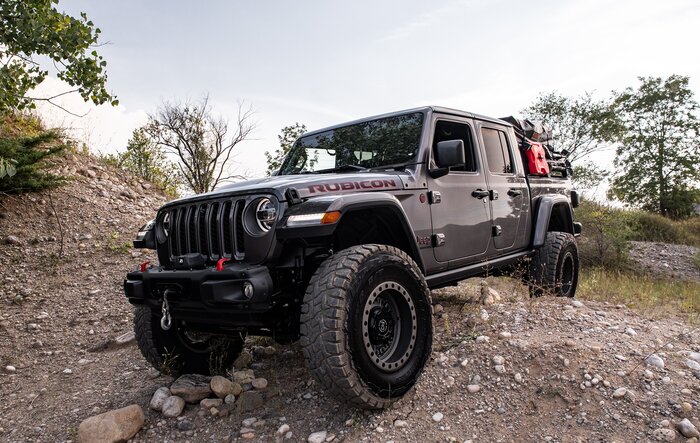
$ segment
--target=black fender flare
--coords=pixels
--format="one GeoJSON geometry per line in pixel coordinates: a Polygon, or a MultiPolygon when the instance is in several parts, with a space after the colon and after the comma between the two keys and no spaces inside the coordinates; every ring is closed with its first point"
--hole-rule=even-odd
{"type": "Polygon", "coordinates": [[[576,229],[573,217],[573,212],[570,201],[566,196],[559,194],[546,194],[536,198],[534,204],[535,212],[535,218],[533,222],[532,248],[540,248],[544,243],[549,227],[553,211],[557,210],[562,212],[557,217],[563,217],[563,222],[561,231],[569,233],[573,235],[577,235],[577,231],[580,232],[580,228],[576,229]]]}
{"type": "Polygon", "coordinates": [[[300,204],[288,207],[277,230],[277,239],[307,238],[332,236],[347,215],[357,211],[369,209],[384,209],[389,211],[395,216],[399,223],[396,227],[405,237],[410,250],[406,251],[416,262],[422,271],[425,270],[413,230],[406,214],[398,199],[394,195],[384,192],[360,192],[362,193],[344,194],[311,198],[300,204]],[[334,211],[340,211],[341,215],[339,220],[334,224],[299,227],[287,227],[286,222],[289,216],[334,211]]]}

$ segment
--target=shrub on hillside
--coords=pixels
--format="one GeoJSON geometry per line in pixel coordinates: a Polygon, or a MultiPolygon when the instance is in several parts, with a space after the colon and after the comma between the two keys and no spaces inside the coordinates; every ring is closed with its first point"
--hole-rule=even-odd
{"type": "Polygon", "coordinates": [[[579,242],[579,253],[582,264],[590,266],[600,266],[608,268],[621,268],[627,263],[630,246],[629,241],[632,231],[630,224],[629,213],[589,201],[583,201],[576,210],[575,218],[583,224],[583,232],[579,242]]]}
{"type": "Polygon", "coordinates": [[[659,242],[700,246],[700,217],[696,216],[679,221],[670,219],[659,215],[641,211],[634,211],[629,213],[632,231],[630,239],[641,241],[659,242]]]}
{"type": "Polygon", "coordinates": [[[641,211],[635,211],[630,213],[632,222],[632,230],[631,239],[635,240],[670,243],[682,243],[684,235],[680,228],[678,223],[670,219],[657,214],[641,211]]]}
{"type": "Polygon", "coordinates": [[[679,222],[679,227],[682,233],[683,233],[683,237],[686,243],[687,244],[695,246],[700,247],[700,216],[695,216],[679,222]]]}
{"type": "Polygon", "coordinates": [[[65,146],[57,132],[44,130],[38,120],[32,117],[17,115],[3,118],[0,127],[0,157],[12,163],[12,174],[7,173],[0,181],[0,192],[8,194],[38,191],[57,186],[63,181],[62,177],[52,174],[47,170],[50,166],[48,159],[64,151],[65,146]]]}
{"type": "Polygon", "coordinates": [[[133,132],[132,137],[128,142],[126,151],[121,153],[104,155],[102,159],[111,165],[122,168],[143,179],[151,182],[171,197],[176,197],[178,193],[178,188],[182,183],[180,174],[175,164],[168,160],[165,154],[148,136],[143,129],[138,129],[133,132]]]}

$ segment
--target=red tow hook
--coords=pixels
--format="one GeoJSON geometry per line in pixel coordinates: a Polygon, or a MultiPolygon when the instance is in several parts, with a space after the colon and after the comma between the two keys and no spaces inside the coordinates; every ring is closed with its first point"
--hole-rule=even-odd
{"type": "Polygon", "coordinates": [[[150,263],[151,262],[147,260],[147,261],[142,262],[140,265],[140,272],[145,273],[147,269],[147,267],[150,263]]]}
{"type": "Polygon", "coordinates": [[[216,267],[216,271],[220,272],[224,269],[223,266],[225,262],[231,261],[229,260],[231,259],[223,257],[225,258],[220,258],[217,262],[216,267]]]}

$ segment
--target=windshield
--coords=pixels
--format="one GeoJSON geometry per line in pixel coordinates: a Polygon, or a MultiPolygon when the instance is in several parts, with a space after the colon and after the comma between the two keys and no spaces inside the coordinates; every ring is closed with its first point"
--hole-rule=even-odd
{"type": "Polygon", "coordinates": [[[416,161],[424,119],[423,112],[393,116],[346,126],[307,136],[302,136],[294,145],[280,170],[280,175],[346,171],[350,172],[372,168],[393,167],[416,161]]]}

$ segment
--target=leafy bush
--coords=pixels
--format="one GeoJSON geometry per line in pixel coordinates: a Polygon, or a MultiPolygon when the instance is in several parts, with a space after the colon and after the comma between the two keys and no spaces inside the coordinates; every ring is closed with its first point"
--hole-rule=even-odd
{"type": "Polygon", "coordinates": [[[583,224],[583,232],[579,242],[579,252],[582,264],[590,266],[602,266],[608,268],[621,268],[627,263],[630,246],[629,241],[632,234],[629,213],[590,201],[583,201],[576,210],[575,218],[583,224]]]}
{"type": "Polygon", "coordinates": [[[17,115],[10,118],[4,119],[0,128],[0,158],[4,158],[5,168],[5,177],[0,178],[0,191],[7,194],[37,191],[59,185],[64,179],[48,172],[49,164],[47,160],[51,157],[64,151],[65,147],[57,132],[43,130],[38,121],[32,117],[17,115]],[[8,170],[7,164],[11,165],[8,170]]]}
{"type": "Polygon", "coordinates": [[[695,217],[680,221],[676,221],[659,215],[641,211],[629,212],[632,226],[632,234],[630,238],[634,240],[695,245],[700,246],[700,217],[695,217]]]}
{"type": "Polygon", "coordinates": [[[688,219],[682,221],[678,223],[679,228],[683,234],[683,238],[686,244],[695,246],[700,247],[700,216],[695,216],[688,219]]]}
{"type": "Polygon", "coordinates": [[[128,142],[126,152],[102,156],[102,160],[111,165],[122,168],[143,179],[151,182],[171,197],[176,197],[178,189],[182,182],[181,177],[175,164],[167,159],[165,154],[148,136],[143,129],[138,129],[133,132],[132,137],[128,142]]]}
{"type": "Polygon", "coordinates": [[[682,242],[683,234],[677,223],[665,217],[652,213],[640,211],[635,211],[630,213],[632,217],[633,227],[632,239],[642,241],[650,241],[670,243],[678,243],[682,242]]]}

